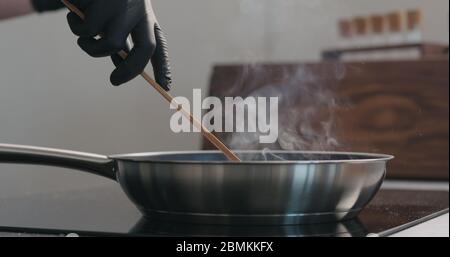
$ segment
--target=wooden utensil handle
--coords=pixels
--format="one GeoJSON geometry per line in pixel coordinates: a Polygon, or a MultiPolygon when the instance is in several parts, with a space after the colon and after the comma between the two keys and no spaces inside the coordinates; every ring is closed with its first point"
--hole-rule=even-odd
{"type": "MultiPolygon", "coordinates": [[[[175,105],[180,112],[186,117],[187,117],[192,124],[201,131],[202,135],[209,141],[218,149],[222,151],[229,160],[234,161],[241,161],[237,155],[233,152],[219,139],[213,134],[205,127],[203,126],[202,122],[197,119],[187,110],[181,104],[177,103],[171,95],[165,90],[149,75],[144,71],[140,75],[170,103],[175,105]]],[[[61,0],[66,7],[71,11],[78,15],[81,19],[85,19],[85,15],[73,4],[66,0],[61,0]]],[[[127,53],[123,50],[118,53],[124,60],[127,56],[127,53]]]]}

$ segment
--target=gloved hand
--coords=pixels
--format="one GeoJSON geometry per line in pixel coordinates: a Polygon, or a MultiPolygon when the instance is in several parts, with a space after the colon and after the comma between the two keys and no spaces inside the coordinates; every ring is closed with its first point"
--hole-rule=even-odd
{"type": "Polygon", "coordinates": [[[67,17],[70,27],[74,34],[79,35],[78,44],[85,52],[94,57],[100,57],[111,56],[114,63],[117,67],[111,74],[110,78],[112,85],[120,85],[133,79],[142,72],[151,59],[153,67],[155,79],[164,89],[169,90],[171,82],[171,74],[166,41],[162,31],[155,16],[150,0],[69,0],[85,14],[85,20],[81,20],[75,13],[70,12],[67,17]],[[121,50],[125,50],[129,52],[128,57],[124,60],[116,54],[121,50]],[[130,34],[133,44],[132,48],[127,43],[127,39],[130,34]],[[99,39],[93,38],[101,33],[102,37],[99,39]]]}
{"type": "Polygon", "coordinates": [[[64,6],[60,0],[31,0],[32,4],[34,8],[37,12],[42,12],[56,10],[64,7],[64,6]]]}

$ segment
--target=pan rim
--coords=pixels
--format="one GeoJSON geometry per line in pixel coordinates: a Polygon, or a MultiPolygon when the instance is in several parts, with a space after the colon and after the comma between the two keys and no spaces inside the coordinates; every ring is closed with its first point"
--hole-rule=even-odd
{"type": "MultiPolygon", "coordinates": [[[[262,161],[258,160],[254,161],[244,161],[240,162],[226,161],[212,161],[190,160],[159,160],[155,159],[151,160],[145,160],[152,157],[175,155],[204,154],[219,154],[222,152],[215,150],[199,150],[197,151],[168,151],[148,152],[125,154],[110,155],[109,158],[120,161],[144,163],[173,164],[199,164],[204,165],[208,164],[233,165],[272,165],[295,164],[331,164],[354,163],[383,162],[389,161],[395,158],[393,155],[373,153],[337,151],[295,151],[275,150],[271,151],[272,153],[297,154],[324,155],[358,156],[363,157],[359,159],[313,160],[288,160],[262,161]]],[[[235,153],[239,154],[252,153],[260,153],[262,150],[236,150],[235,153]]]]}

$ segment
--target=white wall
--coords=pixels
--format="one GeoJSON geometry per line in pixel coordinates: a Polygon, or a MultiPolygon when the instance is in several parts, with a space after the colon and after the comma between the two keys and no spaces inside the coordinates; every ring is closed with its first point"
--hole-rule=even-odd
{"type": "MultiPolygon", "coordinates": [[[[140,79],[120,88],[112,88],[107,82],[112,66],[108,60],[91,59],[79,50],[67,26],[63,12],[49,15],[27,17],[0,23],[0,142],[55,147],[109,154],[110,153],[189,149],[199,148],[199,135],[177,135],[170,132],[168,126],[171,113],[167,104],[140,79]]],[[[175,1],[153,0],[159,19],[168,37],[175,81],[174,95],[191,95],[193,87],[206,89],[211,65],[220,62],[292,61],[317,60],[322,49],[335,44],[335,22],[338,17],[389,11],[399,8],[421,7],[425,13],[426,39],[448,42],[448,0],[289,0],[203,0],[175,1]]],[[[4,196],[87,187],[111,183],[102,178],[62,169],[11,165],[0,165],[0,197],[4,196]]]]}

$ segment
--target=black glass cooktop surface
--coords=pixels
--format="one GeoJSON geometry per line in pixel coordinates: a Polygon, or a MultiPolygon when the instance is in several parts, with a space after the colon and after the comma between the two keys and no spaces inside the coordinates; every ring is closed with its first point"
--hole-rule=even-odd
{"type": "Polygon", "coordinates": [[[384,236],[389,235],[448,212],[449,198],[449,192],[431,191],[415,191],[381,190],[370,204],[360,215],[358,219],[332,224],[323,224],[288,226],[225,226],[199,225],[163,222],[156,220],[146,220],[126,197],[119,186],[112,186],[80,191],[64,192],[45,195],[37,195],[25,197],[0,199],[0,232],[8,235],[15,234],[66,235],[72,233],[80,235],[95,235],[156,236],[236,236],[240,237],[291,236],[360,236],[375,235],[384,236]]]}

